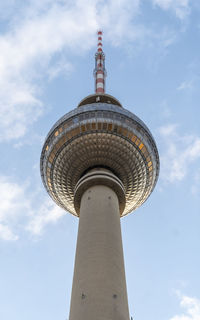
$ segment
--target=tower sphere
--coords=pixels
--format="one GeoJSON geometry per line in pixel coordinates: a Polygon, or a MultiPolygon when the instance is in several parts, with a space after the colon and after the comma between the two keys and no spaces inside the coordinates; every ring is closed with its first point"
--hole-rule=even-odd
{"type": "MultiPolygon", "coordinates": [[[[58,205],[74,215],[79,216],[80,201],[82,194],[76,192],[77,188],[77,184],[80,184],[81,178],[85,175],[92,169],[104,168],[113,173],[121,187],[122,193],[117,188],[117,184],[113,182],[113,187],[118,195],[121,216],[128,214],[140,206],[149,196],[153,190],[157,181],[159,172],[159,158],[157,148],[152,135],[147,127],[136,115],[122,107],[119,101],[113,97],[105,93],[101,93],[96,90],[96,94],[91,95],[82,100],[76,108],[63,116],[57,121],[48,134],[43,147],[41,157],[41,174],[44,185],[49,194],[58,205]]],[[[106,183],[101,181],[100,170],[99,173],[99,179],[95,179],[97,184],[106,183]]]]}

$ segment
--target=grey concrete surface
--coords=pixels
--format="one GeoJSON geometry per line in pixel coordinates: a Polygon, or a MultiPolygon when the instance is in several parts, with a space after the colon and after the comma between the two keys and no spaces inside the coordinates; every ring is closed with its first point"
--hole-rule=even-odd
{"type": "Polygon", "coordinates": [[[80,216],[75,263],[71,302],[70,315],[69,320],[129,320],[129,315],[123,253],[120,220],[119,205],[117,196],[111,188],[101,185],[94,185],[85,191],[81,199],[80,216]]]}

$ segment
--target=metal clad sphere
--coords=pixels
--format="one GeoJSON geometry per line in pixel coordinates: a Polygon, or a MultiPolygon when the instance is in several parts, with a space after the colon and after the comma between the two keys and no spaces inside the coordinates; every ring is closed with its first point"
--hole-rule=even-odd
{"type": "Polygon", "coordinates": [[[44,144],[41,156],[41,174],[44,185],[49,194],[58,205],[74,215],[78,215],[74,207],[74,193],[76,184],[85,172],[89,169],[102,166],[109,169],[122,181],[125,192],[126,204],[122,216],[126,215],[137,208],[146,200],[153,190],[157,180],[159,172],[159,160],[158,153],[155,142],[150,132],[144,123],[132,113],[116,104],[101,102],[96,102],[83,105],[73,110],[62,117],[53,127],[50,131],[44,144]]]}

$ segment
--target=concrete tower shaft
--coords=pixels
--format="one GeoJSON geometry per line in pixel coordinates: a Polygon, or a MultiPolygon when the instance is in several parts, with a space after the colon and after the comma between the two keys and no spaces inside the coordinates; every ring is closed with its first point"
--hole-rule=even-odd
{"type": "Polygon", "coordinates": [[[81,192],[80,214],[74,273],[71,301],[70,315],[69,320],[79,320],[83,319],[92,320],[113,319],[118,320],[128,320],[129,316],[127,295],[124,266],[122,243],[121,234],[119,204],[118,196],[120,195],[123,199],[123,188],[118,179],[108,170],[98,168],[90,171],[83,178],[82,183],[78,185],[77,192],[81,192]],[[98,184],[99,179],[101,177],[101,184],[98,184]]]}

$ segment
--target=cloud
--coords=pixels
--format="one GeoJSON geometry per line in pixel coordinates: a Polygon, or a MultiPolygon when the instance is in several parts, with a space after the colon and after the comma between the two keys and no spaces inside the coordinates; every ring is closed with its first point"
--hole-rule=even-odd
{"type": "Polygon", "coordinates": [[[184,81],[178,86],[177,90],[181,91],[184,90],[190,90],[194,88],[194,85],[193,80],[188,80],[190,81],[184,81]]]}
{"type": "Polygon", "coordinates": [[[4,177],[0,176],[0,201],[1,205],[0,214],[0,238],[4,240],[17,240],[18,237],[13,230],[13,226],[18,220],[21,215],[21,212],[29,209],[29,204],[25,196],[24,188],[16,183],[11,181],[8,177],[4,177]]]}
{"type": "Polygon", "coordinates": [[[179,86],[177,88],[178,91],[185,91],[194,93],[196,90],[196,93],[199,89],[199,87],[200,79],[198,69],[200,68],[197,66],[195,71],[191,72],[190,73],[189,79],[181,82],[179,86]]]}
{"type": "Polygon", "coordinates": [[[18,240],[21,231],[27,231],[34,235],[40,235],[48,224],[56,223],[65,213],[64,210],[60,209],[52,200],[45,196],[40,199],[39,192],[31,193],[28,189],[28,184],[19,184],[14,181],[10,177],[0,176],[0,201],[1,205],[0,216],[0,239],[4,240],[13,241],[18,240]]]}
{"type": "Polygon", "coordinates": [[[97,8],[98,9],[97,16],[97,20],[100,26],[105,30],[106,36],[113,45],[117,45],[121,44],[125,40],[136,39],[141,36],[141,32],[143,35],[143,31],[139,25],[134,27],[133,22],[135,17],[140,11],[140,6],[141,0],[134,0],[136,1],[128,0],[122,0],[118,1],[114,0],[108,1],[98,1],[97,8]],[[117,20],[117,25],[116,23],[117,20]]]}
{"type": "Polygon", "coordinates": [[[62,58],[52,66],[50,66],[47,73],[48,73],[49,80],[55,79],[57,77],[62,74],[66,75],[67,74],[71,73],[73,71],[73,67],[71,63],[67,62],[66,59],[63,58],[62,60],[62,58]]]}
{"type": "Polygon", "coordinates": [[[182,20],[183,19],[187,17],[190,12],[189,1],[190,0],[152,0],[154,5],[156,5],[160,7],[161,9],[166,10],[170,10],[175,13],[175,14],[178,18],[182,20]]]}
{"type": "Polygon", "coordinates": [[[2,141],[19,138],[25,134],[29,125],[36,121],[43,111],[43,105],[39,98],[40,94],[39,84],[43,75],[47,72],[49,64],[53,55],[57,52],[65,47],[84,49],[88,45],[87,37],[84,41],[80,42],[81,35],[88,29],[86,33],[89,34],[89,28],[94,29],[94,19],[89,19],[90,13],[83,10],[82,12],[87,22],[83,28],[79,28],[76,21],[80,19],[80,24],[82,19],[79,12],[75,14],[75,10],[69,10],[65,7],[51,4],[50,8],[46,8],[45,12],[41,11],[39,15],[35,15],[35,6],[24,10],[24,15],[21,22],[17,21],[8,32],[0,37],[0,132],[0,141],[2,141]],[[30,13],[25,17],[27,10],[30,13]],[[32,9],[32,17],[30,12],[32,9]]]}
{"type": "MultiPolygon", "coordinates": [[[[159,33],[143,24],[139,24],[136,18],[140,13],[141,0],[70,0],[28,0],[17,6],[17,0],[9,0],[3,7],[5,25],[0,36],[0,143],[23,137],[29,128],[44,113],[44,107],[42,99],[44,84],[48,80],[53,80],[61,74],[69,74],[73,71],[72,56],[84,54],[96,43],[96,29],[103,28],[106,39],[113,45],[121,45],[125,43],[131,47],[134,41],[140,41],[145,48],[149,42],[149,50],[157,46],[158,55],[176,40],[176,33],[169,28],[160,29],[159,33]]],[[[172,2],[167,5],[157,0],[156,5],[167,7],[172,6],[172,2]]],[[[181,3],[177,0],[177,7],[187,7],[187,3],[181,3]]]]}
{"type": "Polygon", "coordinates": [[[18,240],[18,236],[15,234],[13,232],[9,226],[5,225],[0,223],[0,239],[3,240],[10,241],[14,241],[18,240]]]}
{"type": "Polygon", "coordinates": [[[178,314],[169,319],[171,320],[199,320],[200,318],[200,300],[196,298],[182,295],[179,294],[180,302],[180,306],[185,310],[184,313],[178,314]]]}
{"type": "Polygon", "coordinates": [[[191,81],[184,81],[178,86],[177,90],[179,90],[192,89],[193,87],[193,82],[191,81]]]}
{"type": "Polygon", "coordinates": [[[178,132],[178,126],[175,124],[170,124],[160,128],[159,131],[161,136],[163,148],[164,150],[161,154],[161,176],[163,180],[170,182],[180,181],[184,179],[188,172],[191,164],[195,162],[196,160],[200,158],[200,137],[192,135],[183,135],[178,132]]]}
{"type": "Polygon", "coordinates": [[[6,26],[4,34],[0,34],[0,141],[8,141],[12,139],[17,139],[25,135],[29,126],[41,116],[44,108],[41,99],[42,92],[40,83],[47,75],[51,80],[62,72],[67,73],[71,71],[70,53],[80,54],[91,48],[95,40],[95,32],[100,26],[108,30],[107,34],[112,40],[115,43],[127,35],[131,20],[138,9],[140,1],[121,0],[121,1],[84,0],[68,1],[55,0],[35,1],[31,0],[21,5],[17,13],[11,9],[17,3],[13,0],[6,5],[6,11],[10,21],[6,26]],[[64,49],[66,60],[64,62],[62,53],[64,49]],[[117,25],[114,23],[118,21],[117,25]]]}
{"type": "Polygon", "coordinates": [[[46,200],[41,206],[40,204],[39,210],[31,214],[31,218],[28,223],[26,227],[26,230],[30,231],[33,235],[40,235],[43,231],[44,227],[48,224],[56,223],[58,219],[65,215],[65,211],[61,209],[50,199],[46,199],[46,200]]]}

